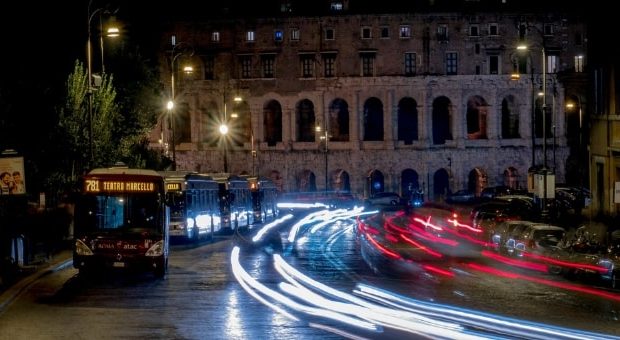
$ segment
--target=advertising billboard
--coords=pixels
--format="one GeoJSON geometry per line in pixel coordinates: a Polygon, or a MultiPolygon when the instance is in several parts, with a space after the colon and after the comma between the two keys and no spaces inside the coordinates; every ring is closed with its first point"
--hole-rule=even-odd
{"type": "Polygon", "coordinates": [[[26,194],[24,167],[24,161],[23,157],[0,157],[0,195],[19,195],[26,194]]]}

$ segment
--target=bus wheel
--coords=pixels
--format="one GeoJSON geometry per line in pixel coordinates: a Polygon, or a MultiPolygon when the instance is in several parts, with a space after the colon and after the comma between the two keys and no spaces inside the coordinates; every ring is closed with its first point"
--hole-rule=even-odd
{"type": "Polygon", "coordinates": [[[165,275],[167,270],[167,266],[168,262],[166,258],[162,263],[158,264],[154,271],[154,276],[157,278],[163,278],[165,275]]]}

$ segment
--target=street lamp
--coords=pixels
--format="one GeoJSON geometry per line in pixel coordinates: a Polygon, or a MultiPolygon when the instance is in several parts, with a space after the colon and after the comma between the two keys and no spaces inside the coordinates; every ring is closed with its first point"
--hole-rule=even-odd
{"type": "MultiPolygon", "coordinates": [[[[542,175],[543,189],[541,205],[541,214],[543,218],[547,218],[549,213],[547,207],[549,178],[549,170],[547,166],[547,121],[546,85],[546,56],[545,47],[541,46],[542,63],[541,70],[542,68],[541,81],[542,83],[540,96],[542,97],[542,138],[543,142],[542,144],[543,162],[540,174],[542,175]]],[[[529,48],[525,45],[519,45],[516,50],[526,50],[529,48]]],[[[533,65],[531,65],[532,83],[532,92],[534,92],[533,73],[533,65]]],[[[535,131],[534,128],[532,140],[535,141],[535,131]]],[[[533,119],[532,124],[535,120],[534,107],[533,109],[533,119]]],[[[533,153],[533,163],[534,161],[534,151],[533,153]]],[[[534,142],[532,147],[534,150],[534,142]]]]}
{"type": "Polygon", "coordinates": [[[323,132],[325,133],[321,134],[321,126],[317,125],[315,129],[317,134],[320,139],[322,145],[323,143],[323,148],[320,150],[324,153],[325,175],[325,191],[328,191],[329,188],[328,183],[328,132],[326,127],[323,132]]]}
{"type": "Polygon", "coordinates": [[[227,123],[225,121],[221,123],[219,127],[219,131],[221,135],[223,148],[223,155],[224,169],[224,173],[228,173],[227,149],[227,141],[226,141],[229,130],[227,123]]]}
{"type": "MultiPolygon", "coordinates": [[[[176,158],[176,150],[175,127],[174,114],[173,116],[175,105],[175,60],[182,55],[187,54],[187,50],[181,50],[184,48],[189,48],[191,52],[189,53],[190,57],[194,52],[190,46],[182,42],[178,43],[176,41],[176,37],[172,36],[171,42],[173,47],[171,53],[171,94],[170,99],[167,104],[168,115],[169,119],[169,127],[172,133],[172,139],[171,143],[172,147],[172,169],[176,171],[177,167],[176,158]],[[182,49],[177,52],[177,48],[182,49]]],[[[190,75],[193,71],[193,67],[188,65],[183,67],[183,72],[190,75]]]]}
{"type": "MultiPolygon", "coordinates": [[[[219,130],[221,137],[221,141],[223,149],[224,173],[228,173],[228,154],[227,156],[228,150],[228,134],[230,130],[229,125],[227,110],[227,96],[225,91],[223,97],[223,116],[221,122],[219,126],[219,130]]],[[[243,99],[237,95],[232,98],[235,103],[240,103],[243,99]]],[[[238,116],[234,111],[231,117],[236,119],[238,116]]]]}
{"type": "MultiPolygon", "coordinates": [[[[578,152],[577,150],[578,156],[578,162],[581,163],[583,156],[583,150],[582,152],[583,144],[583,120],[582,105],[581,96],[577,94],[578,116],[578,152]]],[[[583,186],[583,177],[581,174],[583,167],[579,165],[579,180],[581,185],[583,186]]],[[[571,102],[566,103],[566,108],[571,110],[575,108],[575,103],[571,102]]]]}
{"type": "MultiPolygon", "coordinates": [[[[87,91],[88,99],[88,120],[89,128],[88,132],[89,144],[89,162],[91,167],[94,162],[93,133],[93,93],[95,85],[93,80],[92,67],[92,50],[91,33],[92,19],[97,15],[99,15],[101,29],[100,36],[100,44],[102,60],[102,73],[104,69],[103,62],[103,31],[101,21],[101,13],[107,11],[103,8],[98,8],[91,11],[92,0],[90,0],[87,9],[87,65],[88,87],[87,91]]],[[[116,27],[110,27],[108,30],[108,36],[113,37],[119,36],[120,30],[116,27]]]]}

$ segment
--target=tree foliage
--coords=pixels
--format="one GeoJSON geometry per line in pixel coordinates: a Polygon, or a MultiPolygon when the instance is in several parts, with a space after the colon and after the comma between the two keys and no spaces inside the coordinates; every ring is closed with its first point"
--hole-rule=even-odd
{"type": "Polygon", "coordinates": [[[58,193],[66,192],[75,186],[80,175],[86,173],[90,168],[110,166],[118,162],[122,162],[131,167],[161,169],[167,164],[159,154],[150,150],[148,144],[148,134],[156,124],[160,97],[157,79],[149,67],[137,55],[124,58],[117,70],[123,74],[119,82],[113,74],[102,74],[100,85],[92,90],[92,143],[93,159],[90,163],[90,132],[91,124],[89,106],[89,96],[88,73],[81,61],[76,61],[72,72],[68,77],[66,83],[66,101],[58,109],[58,129],[52,138],[58,149],[58,165],[48,176],[48,188],[58,193]]]}

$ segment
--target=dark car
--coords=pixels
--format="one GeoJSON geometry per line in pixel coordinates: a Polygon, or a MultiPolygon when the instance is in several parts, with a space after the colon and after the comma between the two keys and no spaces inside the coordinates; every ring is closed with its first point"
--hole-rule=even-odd
{"type": "Polygon", "coordinates": [[[520,189],[516,189],[506,186],[495,186],[493,187],[487,187],[482,190],[480,195],[481,199],[489,200],[494,198],[503,196],[508,195],[522,195],[526,193],[525,191],[520,189]]]}
{"type": "Polygon", "coordinates": [[[446,202],[451,203],[471,203],[477,201],[477,198],[473,192],[469,190],[460,190],[453,193],[449,193],[446,199],[446,202]]]}
{"type": "Polygon", "coordinates": [[[365,200],[365,205],[378,206],[393,206],[402,205],[402,200],[399,194],[392,192],[379,192],[370,197],[365,200]]]}

